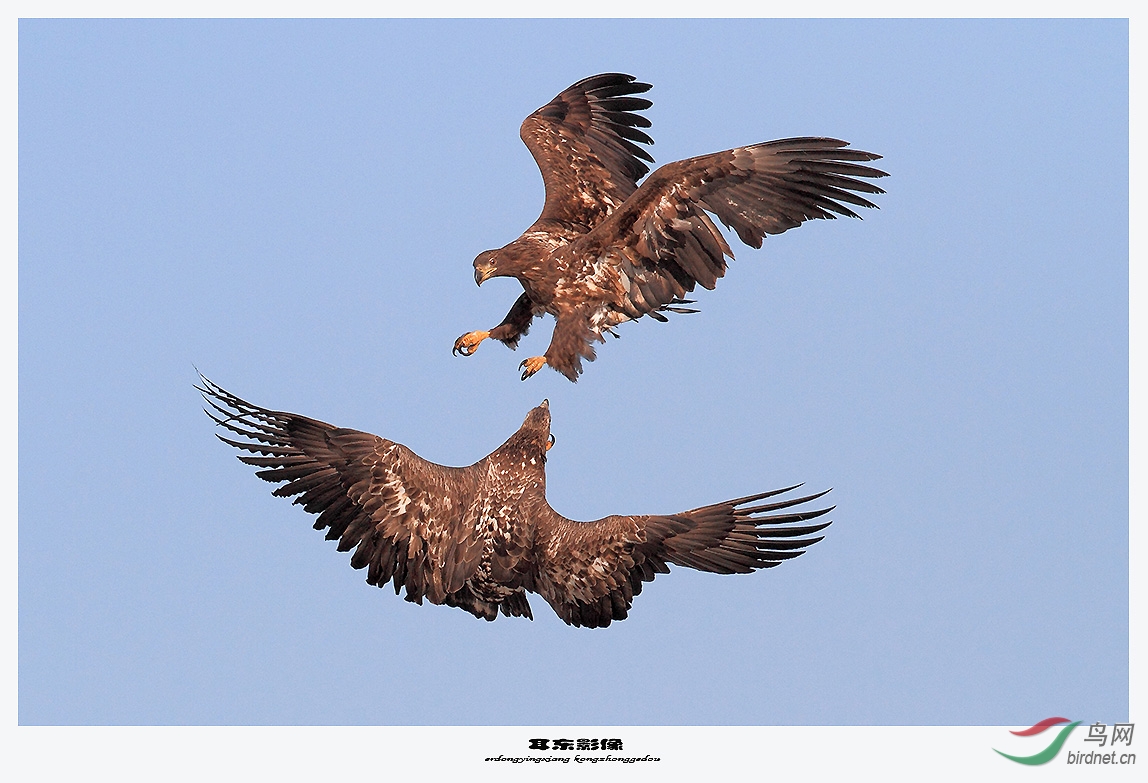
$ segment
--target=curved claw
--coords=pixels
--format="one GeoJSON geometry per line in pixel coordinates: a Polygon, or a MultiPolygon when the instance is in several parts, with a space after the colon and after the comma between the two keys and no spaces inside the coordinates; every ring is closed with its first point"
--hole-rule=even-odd
{"type": "Polygon", "coordinates": [[[452,355],[458,355],[469,356],[473,355],[480,343],[489,337],[489,331],[474,331],[463,335],[457,339],[452,350],[452,355]]]}
{"type": "Polygon", "coordinates": [[[541,369],[546,364],[546,360],[544,356],[538,357],[531,357],[524,360],[519,364],[519,369],[524,369],[520,380],[525,380],[533,375],[541,369]]]}

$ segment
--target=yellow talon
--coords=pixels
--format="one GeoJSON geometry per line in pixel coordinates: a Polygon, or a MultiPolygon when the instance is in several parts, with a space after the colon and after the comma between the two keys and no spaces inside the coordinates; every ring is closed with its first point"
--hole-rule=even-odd
{"type": "Polygon", "coordinates": [[[541,369],[546,363],[546,359],[543,355],[536,357],[531,357],[521,362],[519,366],[523,371],[521,378],[523,381],[530,377],[541,369]]]}
{"type": "Polygon", "coordinates": [[[460,354],[464,356],[469,356],[473,354],[481,342],[489,337],[490,331],[472,331],[462,336],[456,340],[452,351],[452,355],[460,354]]]}

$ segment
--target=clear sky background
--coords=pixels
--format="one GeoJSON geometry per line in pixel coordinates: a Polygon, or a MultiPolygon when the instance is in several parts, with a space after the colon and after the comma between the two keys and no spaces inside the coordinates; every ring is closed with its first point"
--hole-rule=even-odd
{"type": "Polygon", "coordinates": [[[20,25],[19,722],[26,724],[1029,724],[1050,714],[1108,723],[1128,719],[1128,24],[1123,21],[107,21],[23,21],[20,25]],[[487,624],[453,608],[414,605],[367,585],[301,509],[277,497],[215,437],[195,390],[196,370],[250,401],[387,436],[442,464],[470,464],[498,446],[543,397],[550,399],[557,444],[548,463],[549,501],[569,518],[681,510],[803,480],[838,504],[825,540],[796,561],[756,575],[725,577],[676,568],[646,587],[627,620],[604,630],[569,629],[536,597],[534,622],[504,617],[487,624]],[[517,134],[521,119],[579,77],[620,70],[652,83],[654,155],[659,163],[788,135],[831,135],[884,155],[887,193],[862,221],[819,221],[745,248],[696,314],[621,326],[576,386],[548,369],[520,383],[517,362],[544,351],[553,321],[539,321],[516,353],[488,342],[470,359],[450,355],[456,336],[497,324],[521,289],[510,279],[473,286],[472,257],[514,239],[541,209],[542,180],[517,134]]]}

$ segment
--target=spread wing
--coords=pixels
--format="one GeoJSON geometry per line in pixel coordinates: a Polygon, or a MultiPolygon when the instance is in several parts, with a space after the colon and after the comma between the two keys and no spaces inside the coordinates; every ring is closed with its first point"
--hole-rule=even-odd
{"type": "Polygon", "coordinates": [[[802,553],[823,538],[815,535],[831,523],[798,524],[827,514],[833,507],[806,511],[783,511],[814,500],[828,492],[756,505],[749,504],[796,489],[797,485],[666,516],[612,516],[593,522],[575,522],[559,515],[547,506],[540,511],[535,587],[567,624],[599,628],[626,617],[635,595],[659,573],[668,573],[670,564],[721,574],[744,573],[775,566],[802,553]]]}
{"type": "Polygon", "coordinates": [[[649,120],[636,112],[650,107],[652,102],[633,95],[649,90],[651,85],[634,81],[634,77],[622,74],[610,73],[586,78],[571,86],[525,119],[519,132],[542,173],[545,186],[545,205],[539,221],[553,220],[590,228],[623,203],[649,169],[643,161],[653,162],[650,154],[637,144],[653,144],[651,138],[639,129],[651,126],[649,120]]]}
{"type": "Polygon", "coordinates": [[[882,194],[883,190],[867,180],[887,176],[885,172],[862,164],[881,156],[847,147],[847,142],[825,138],[796,138],[761,143],[663,165],[645,180],[630,200],[581,240],[591,253],[610,261],[618,271],[625,294],[622,309],[633,318],[653,314],[693,290],[696,283],[711,290],[726,271],[726,258],[734,255],[707,213],[714,215],[748,245],[759,249],[766,234],[779,234],[811,219],[830,219],[839,216],[858,217],[851,207],[876,208],[863,194],[882,194]]]}
{"type": "Polygon", "coordinates": [[[367,582],[381,587],[391,580],[397,593],[406,585],[406,599],[420,604],[423,597],[439,605],[461,588],[478,566],[482,551],[473,529],[464,524],[464,517],[477,491],[477,479],[472,468],[448,468],[424,460],[404,446],[364,432],[342,428],[295,414],[268,410],[242,400],[201,376],[203,387],[198,387],[213,410],[207,414],[237,438],[217,437],[246,453],[238,459],[259,469],[257,477],[282,485],[272,493],[278,497],[291,497],[309,513],[318,514],[314,529],[327,529],[326,539],[338,541],[338,551],[355,550],[350,561],[353,568],[367,568],[367,582]]]}

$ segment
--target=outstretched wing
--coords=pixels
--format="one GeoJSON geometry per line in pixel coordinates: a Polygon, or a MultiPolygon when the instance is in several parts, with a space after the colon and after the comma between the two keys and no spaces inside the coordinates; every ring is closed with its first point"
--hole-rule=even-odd
{"type": "Polygon", "coordinates": [[[693,290],[695,283],[711,290],[726,271],[726,259],[734,255],[707,213],[713,214],[750,246],[760,249],[764,235],[781,233],[811,219],[859,216],[849,207],[876,208],[863,194],[880,194],[885,191],[866,180],[888,176],[885,172],[862,164],[882,156],[849,148],[847,142],[825,138],[795,138],[762,143],[671,163],[656,169],[627,203],[580,240],[584,250],[610,262],[618,272],[625,297],[620,306],[632,318],[653,314],[693,290]]]}
{"type": "Polygon", "coordinates": [[[609,73],[586,78],[569,87],[544,106],[532,113],[522,124],[520,134],[542,173],[545,186],[545,204],[539,222],[552,220],[591,228],[622,203],[636,189],[636,183],[650,170],[643,161],[653,162],[650,154],[637,144],[653,144],[651,138],[639,129],[651,126],[649,120],[635,112],[649,108],[653,103],[633,95],[649,90],[651,85],[635,81],[633,76],[609,73]]]}
{"type": "Polygon", "coordinates": [[[309,513],[318,514],[314,529],[327,529],[326,539],[338,541],[338,551],[355,550],[350,561],[353,568],[367,568],[367,582],[381,587],[392,580],[397,595],[405,585],[406,599],[421,604],[423,597],[437,604],[445,603],[447,596],[460,590],[478,566],[482,551],[472,526],[465,525],[464,516],[476,492],[477,480],[471,468],[448,468],[424,460],[404,446],[364,432],[342,428],[295,414],[268,410],[242,400],[202,377],[201,393],[214,411],[207,411],[216,423],[239,438],[217,437],[247,454],[238,458],[243,462],[261,469],[255,474],[266,481],[283,484],[272,493],[280,497],[291,497],[309,513]]]}
{"type": "Polygon", "coordinates": [[[798,524],[827,514],[832,508],[778,513],[822,497],[826,492],[757,505],[749,504],[796,489],[797,485],[666,516],[612,516],[589,523],[565,519],[547,506],[540,511],[537,536],[538,556],[534,586],[566,623],[576,626],[603,627],[626,617],[634,596],[659,573],[668,573],[670,564],[721,574],[744,573],[773,566],[802,554],[823,537],[814,535],[830,525],[828,521],[810,525],[798,524]]]}

